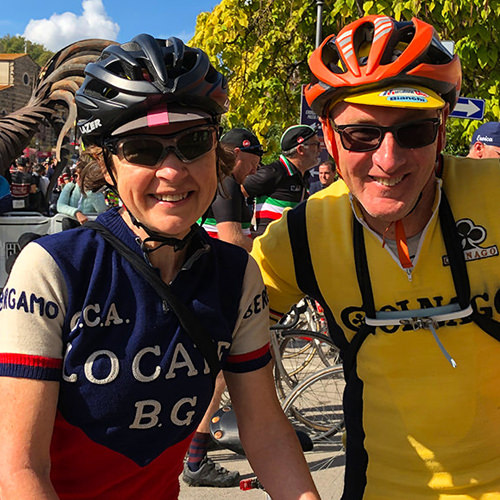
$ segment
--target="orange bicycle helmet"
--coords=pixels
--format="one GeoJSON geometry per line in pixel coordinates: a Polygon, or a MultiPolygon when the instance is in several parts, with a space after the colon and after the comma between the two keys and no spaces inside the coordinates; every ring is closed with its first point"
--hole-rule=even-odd
{"type": "Polygon", "coordinates": [[[391,17],[379,15],[368,15],[344,27],[338,34],[327,37],[310,57],[309,65],[313,75],[312,82],[305,88],[305,96],[313,111],[320,116],[326,116],[329,106],[361,91],[375,89],[395,84],[414,85],[430,89],[434,91],[450,104],[450,111],[456,105],[461,85],[461,66],[457,55],[451,55],[441,42],[435,30],[431,25],[415,18],[407,22],[398,22],[391,17]]]}

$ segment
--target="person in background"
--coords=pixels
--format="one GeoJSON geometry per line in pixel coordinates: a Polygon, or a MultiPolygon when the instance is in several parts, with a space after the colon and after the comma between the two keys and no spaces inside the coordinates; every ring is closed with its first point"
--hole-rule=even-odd
{"type": "Polygon", "coordinates": [[[244,195],[255,199],[255,208],[256,228],[255,235],[262,235],[269,223],[280,218],[285,208],[293,207],[308,196],[308,187],[304,177],[305,173],[319,162],[320,154],[320,141],[314,129],[306,125],[297,125],[289,128],[282,135],[280,143],[282,153],[279,160],[267,165],[260,166],[256,173],[247,177],[243,184],[244,190],[244,195]]]}
{"type": "Polygon", "coordinates": [[[479,159],[492,158],[500,158],[500,122],[489,122],[480,126],[474,133],[471,140],[470,149],[469,153],[466,157],[479,159]]]}
{"type": "Polygon", "coordinates": [[[318,181],[310,184],[309,194],[313,194],[318,191],[327,187],[333,183],[336,179],[336,171],[335,166],[333,162],[328,160],[320,164],[318,168],[318,181]]]}
{"type": "Polygon", "coordinates": [[[37,185],[30,168],[28,159],[24,157],[18,157],[15,162],[14,169],[11,169],[11,183],[12,205],[14,211],[31,211],[30,196],[37,192],[37,185]]]}
{"type": "MultiPolygon", "coordinates": [[[[209,209],[203,226],[210,236],[241,247],[248,251],[251,251],[252,241],[250,230],[250,226],[252,215],[241,190],[241,186],[246,177],[256,171],[263,153],[262,147],[257,137],[249,130],[242,128],[236,128],[229,131],[221,137],[220,144],[234,156],[235,164],[231,174],[223,179],[218,188],[216,197],[209,209]]],[[[211,442],[210,431],[210,421],[212,416],[219,408],[222,394],[227,385],[221,372],[217,378],[213,397],[203,419],[199,425],[189,447],[188,455],[183,472],[183,480],[191,486],[233,487],[239,485],[240,475],[237,471],[230,471],[222,467],[215,468],[213,461],[206,455],[211,442]]]]}
{"type": "Polygon", "coordinates": [[[37,164],[34,168],[33,175],[39,178],[38,187],[44,198],[47,196],[47,190],[50,180],[46,174],[46,168],[44,164],[37,164]]]}
{"type": "Polygon", "coordinates": [[[7,212],[12,211],[12,198],[9,183],[6,178],[0,175],[0,213],[4,213],[7,212]]]}
{"type": "Polygon", "coordinates": [[[90,187],[81,181],[87,178],[91,184],[95,176],[103,177],[99,166],[90,156],[83,156],[77,163],[72,181],[67,183],[63,188],[57,202],[57,212],[69,216],[62,221],[63,230],[73,228],[85,223],[88,219],[88,216],[95,216],[106,211],[107,207],[104,196],[101,192],[93,192],[90,187]]]}
{"type": "Polygon", "coordinates": [[[224,241],[238,245],[250,251],[252,244],[252,239],[250,230],[252,215],[242,191],[242,185],[247,177],[257,171],[263,151],[258,138],[249,130],[242,128],[235,128],[224,134],[221,138],[221,144],[234,154],[235,164],[231,176],[226,177],[220,186],[215,199],[210,208],[203,226],[211,236],[216,237],[224,241]]]}
{"type": "Polygon", "coordinates": [[[308,103],[321,120],[327,152],[334,158],[341,179],[284,214],[261,238],[255,239],[252,252],[260,267],[269,295],[270,311],[284,313],[306,293],[323,304],[331,337],[341,351],[346,384],[343,400],[346,435],[346,462],[343,500],[427,500],[500,499],[500,225],[498,214],[500,159],[458,158],[441,154],[446,143],[446,122],[458,99],[462,77],[459,58],[446,50],[433,26],[415,17],[403,22],[384,15],[370,15],[354,21],[326,39],[312,54],[308,63],[314,76],[304,92],[308,103]]]}

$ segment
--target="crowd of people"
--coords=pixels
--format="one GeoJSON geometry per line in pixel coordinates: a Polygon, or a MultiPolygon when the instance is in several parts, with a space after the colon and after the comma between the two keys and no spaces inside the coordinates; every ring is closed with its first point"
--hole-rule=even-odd
{"type": "MultiPolygon", "coordinates": [[[[0,491],[2,498],[142,498],[177,499],[180,475],[190,486],[236,486],[239,472],[226,470],[208,457],[210,420],[227,385],[238,422],[240,438],[251,465],[273,499],[319,499],[293,429],[281,410],[274,388],[267,318],[278,319],[307,294],[324,308],[330,334],[341,353],[345,377],[346,462],[343,500],[500,498],[500,306],[499,226],[495,213],[500,167],[500,123],[487,122],[474,133],[467,159],[444,155],[447,118],[458,100],[461,84],[461,62],[442,45],[433,27],[415,18],[407,22],[374,15],[359,19],[324,40],[309,59],[313,80],[306,88],[306,99],[321,121],[323,140],[312,126],[295,125],[282,132],[279,160],[261,165],[263,147],[252,130],[237,127],[220,135],[221,118],[227,110],[227,83],[202,50],[184,45],[180,40],[139,35],[126,44],[105,49],[99,60],[87,66],[85,79],[77,94],[78,124],[86,154],[77,165],[76,176],[62,188],[56,206],[74,222],[73,229],[30,242],[17,258],[0,301],[0,390],[9,404],[0,414],[0,491]],[[120,199],[111,209],[101,192],[107,185],[120,199]],[[322,139],[331,159],[320,161],[322,139]],[[316,166],[319,181],[310,182],[316,166]],[[95,223],[88,223],[89,214],[98,215],[95,223]]],[[[15,209],[35,207],[35,195],[46,187],[43,169],[30,173],[20,159],[11,173],[10,191],[15,209]]]]}

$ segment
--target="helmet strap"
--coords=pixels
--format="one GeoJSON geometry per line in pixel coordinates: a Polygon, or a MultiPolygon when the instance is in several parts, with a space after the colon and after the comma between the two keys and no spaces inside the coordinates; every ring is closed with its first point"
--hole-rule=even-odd
{"type": "Polygon", "coordinates": [[[338,150],[336,144],[335,137],[335,133],[331,125],[331,123],[327,116],[321,120],[324,136],[327,142],[330,146],[331,151],[329,151],[331,155],[334,159],[337,169],[338,174],[342,179],[342,175],[339,168],[339,157],[338,150]]]}

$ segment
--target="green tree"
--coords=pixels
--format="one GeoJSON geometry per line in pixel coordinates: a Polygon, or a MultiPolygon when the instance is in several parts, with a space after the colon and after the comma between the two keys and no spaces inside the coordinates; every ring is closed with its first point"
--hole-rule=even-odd
{"type": "Polygon", "coordinates": [[[0,39],[0,53],[27,53],[41,68],[50,58],[54,53],[46,49],[43,45],[32,42],[21,36],[16,36],[6,35],[0,39]]]}
{"type": "MultiPolygon", "coordinates": [[[[316,0],[223,0],[209,13],[203,13],[198,16],[195,35],[191,43],[204,49],[210,55],[212,62],[229,78],[231,106],[225,120],[228,127],[244,125],[253,129],[264,143],[268,151],[277,151],[279,138],[283,130],[299,120],[301,85],[309,82],[310,76],[307,61],[314,48],[316,24],[316,0]]],[[[455,41],[455,50],[462,61],[463,77],[462,95],[486,99],[485,120],[498,120],[500,116],[500,68],[497,62],[499,49],[500,27],[500,1],[468,0],[324,0],[322,37],[337,32],[346,24],[365,14],[386,14],[401,20],[416,16],[432,24],[443,40],[455,41]]],[[[450,119],[448,126],[448,151],[465,154],[470,137],[479,124],[476,120],[450,119]]]]}

